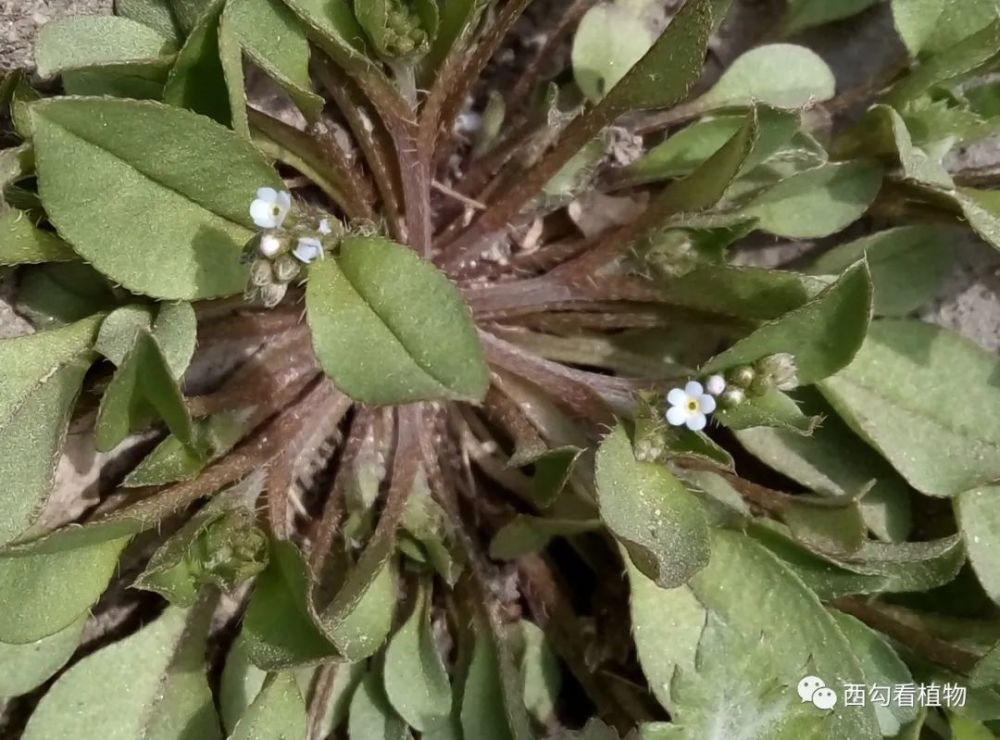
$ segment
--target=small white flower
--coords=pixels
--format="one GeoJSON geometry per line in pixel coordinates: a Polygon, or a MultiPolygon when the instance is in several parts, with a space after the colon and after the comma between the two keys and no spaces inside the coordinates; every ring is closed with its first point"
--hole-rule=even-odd
{"type": "Polygon", "coordinates": [[[291,200],[289,192],[279,191],[269,187],[264,187],[257,190],[255,200],[251,203],[249,211],[254,223],[260,228],[268,229],[281,227],[291,207],[291,200]]]}
{"type": "Polygon", "coordinates": [[[332,234],[332,228],[330,222],[328,218],[323,218],[319,223],[318,229],[320,234],[324,235],[324,236],[332,234]]]}
{"type": "Polygon", "coordinates": [[[713,412],[716,407],[715,398],[705,393],[702,384],[695,381],[689,381],[684,388],[674,388],[667,394],[667,400],[670,406],[666,414],[667,421],[674,426],[684,426],[693,431],[699,431],[705,428],[707,421],[707,415],[713,412]]]}
{"type": "Polygon", "coordinates": [[[714,396],[718,396],[722,394],[726,387],[726,382],[724,377],[718,374],[714,374],[707,378],[706,383],[706,388],[709,393],[714,396]]]}
{"type": "Polygon", "coordinates": [[[298,260],[306,264],[310,263],[323,255],[323,247],[320,241],[311,237],[301,237],[292,253],[298,260]]]}
{"type": "Polygon", "coordinates": [[[262,255],[268,257],[273,257],[282,249],[282,240],[272,234],[266,234],[261,237],[259,244],[259,250],[262,255]]]}

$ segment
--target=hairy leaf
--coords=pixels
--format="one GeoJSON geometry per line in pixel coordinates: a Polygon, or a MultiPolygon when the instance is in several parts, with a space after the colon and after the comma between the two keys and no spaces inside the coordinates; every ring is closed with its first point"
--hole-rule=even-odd
{"type": "Polygon", "coordinates": [[[246,278],[238,257],[252,233],[249,206],[257,187],[282,188],[281,181],[251,146],[217,124],[193,113],[157,103],[107,99],[67,98],[38,102],[32,107],[40,193],[51,220],[63,237],[101,272],[135,292],[166,299],[197,299],[241,292],[246,278]],[[97,209],[81,192],[107,193],[97,209]]]}
{"type": "Polygon", "coordinates": [[[774,353],[791,353],[794,357],[800,384],[807,385],[827,377],[848,365],[861,346],[868,326],[871,311],[872,289],[867,267],[864,262],[858,262],[843,273],[841,277],[811,301],[773,321],[763,325],[751,334],[709,361],[701,370],[706,374],[743,364],[752,363],[774,353]]]}
{"type": "Polygon", "coordinates": [[[58,671],[68,661],[79,645],[87,615],[81,615],[78,619],[60,631],[36,641],[23,644],[0,643],[0,663],[5,667],[0,677],[0,697],[9,698],[25,694],[42,684],[58,671]]]}
{"type": "Polygon", "coordinates": [[[122,17],[81,16],[52,21],[44,26],[39,33],[35,54],[39,74],[43,77],[50,77],[66,71],[89,67],[122,65],[139,62],[166,64],[175,48],[174,43],[146,25],[122,17]]]}
{"type": "Polygon", "coordinates": [[[264,684],[263,688],[237,724],[230,736],[230,740],[263,740],[267,738],[304,738],[307,731],[307,718],[305,702],[293,675],[286,672],[276,674],[264,684]]]}
{"type": "Polygon", "coordinates": [[[636,460],[627,433],[620,425],[604,439],[597,453],[596,480],[602,519],[624,546],[637,567],[663,587],[677,586],[688,580],[708,562],[708,530],[705,518],[697,499],[664,467],[636,460]]]}
{"type": "Polygon", "coordinates": [[[349,238],[343,243],[339,257],[315,263],[310,267],[306,304],[316,353],[325,371],[343,392],[360,401],[373,404],[394,404],[433,399],[479,400],[487,390],[487,369],[468,309],[452,282],[409,250],[384,239],[349,238]]]}
{"type": "Polygon", "coordinates": [[[916,489],[933,496],[951,496],[1000,478],[1000,418],[993,411],[1000,402],[1000,392],[992,381],[997,375],[997,359],[967,340],[943,329],[914,321],[888,320],[874,321],[864,344],[849,366],[819,385],[825,397],[856,433],[876,448],[916,489]],[[961,388],[961,404],[952,402],[955,389],[961,388]]]}
{"type": "Polygon", "coordinates": [[[835,93],[836,82],[831,70],[819,56],[805,47],[789,44],[771,44],[752,49],[736,59],[712,88],[697,100],[700,107],[714,108],[761,103],[780,108],[797,108],[830,99],[835,93]]]}

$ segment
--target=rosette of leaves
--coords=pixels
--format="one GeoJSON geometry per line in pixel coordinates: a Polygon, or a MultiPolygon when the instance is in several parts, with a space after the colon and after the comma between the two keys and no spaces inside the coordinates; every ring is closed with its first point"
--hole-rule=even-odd
{"type": "Polygon", "coordinates": [[[24,738],[571,738],[987,737],[999,725],[1000,399],[997,358],[954,333],[913,318],[939,291],[959,241],[1000,247],[1000,210],[991,170],[956,170],[949,152],[997,131],[1000,36],[992,4],[894,0],[889,6],[906,54],[865,88],[840,91],[828,65],[792,33],[823,22],[868,23],[867,3],[790,2],[766,44],[736,51],[721,73],[704,70],[712,35],[738,18],[724,1],[650,2],[366,2],[342,0],[119,0],[114,17],[56,20],[39,35],[36,73],[6,72],[0,84],[6,149],[0,150],[0,262],[13,278],[15,306],[35,330],[0,342],[0,650],[5,730],[24,738]],[[803,705],[795,687],[808,674],[830,685],[944,683],[968,687],[965,706],[803,705]],[[710,377],[729,386],[704,431],[667,423],[666,393],[710,377]],[[258,227],[249,210],[256,193],[291,193],[289,224],[258,227]],[[752,256],[775,242],[802,254],[794,268],[768,269],[752,256]],[[244,298],[244,287],[281,279],[264,307],[244,298]],[[294,262],[296,238],[311,238],[309,258],[294,262]],[[66,473],[91,463],[82,483],[66,473]]]}

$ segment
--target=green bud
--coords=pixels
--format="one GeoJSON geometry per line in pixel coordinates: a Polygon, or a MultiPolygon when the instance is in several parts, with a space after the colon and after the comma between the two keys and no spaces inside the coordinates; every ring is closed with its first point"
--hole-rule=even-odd
{"type": "Polygon", "coordinates": [[[289,283],[297,277],[300,271],[300,264],[293,256],[286,254],[278,256],[274,261],[273,266],[274,275],[278,283],[289,283]]]}
{"type": "Polygon", "coordinates": [[[797,367],[795,361],[794,356],[788,353],[777,353],[768,356],[759,361],[756,366],[760,376],[767,378],[771,386],[784,391],[791,390],[798,387],[797,367]]]}
{"type": "Polygon", "coordinates": [[[265,259],[257,258],[251,263],[250,270],[250,283],[254,286],[263,286],[268,285],[274,282],[274,274],[271,262],[265,259]]]}
{"type": "Polygon", "coordinates": [[[281,302],[287,290],[287,284],[279,283],[275,283],[270,285],[260,287],[257,292],[258,299],[262,305],[268,308],[272,308],[281,302]]]}
{"type": "Polygon", "coordinates": [[[729,371],[726,376],[728,384],[744,389],[749,388],[755,379],[757,374],[754,368],[748,365],[736,367],[729,371]]]}
{"type": "Polygon", "coordinates": [[[193,544],[189,557],[198,565],[198,579],[202,582],[211,583],[226,591],[230,591],[236,586],[260,573],[267,564],[268,552],[266,535],[253,523],[252,516],[245,511],[231,512],[208,525],[193,544]]]}

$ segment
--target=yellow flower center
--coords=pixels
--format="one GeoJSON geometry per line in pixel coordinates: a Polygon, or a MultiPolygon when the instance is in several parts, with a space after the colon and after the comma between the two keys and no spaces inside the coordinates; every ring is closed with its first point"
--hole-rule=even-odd
{"type": "Polygon", "coordinates": [[[687,403],[687,407],[690,412],[695,412],[699,411],[699,404],[697,400],[693,399],[689,399],[687,403]]]}

